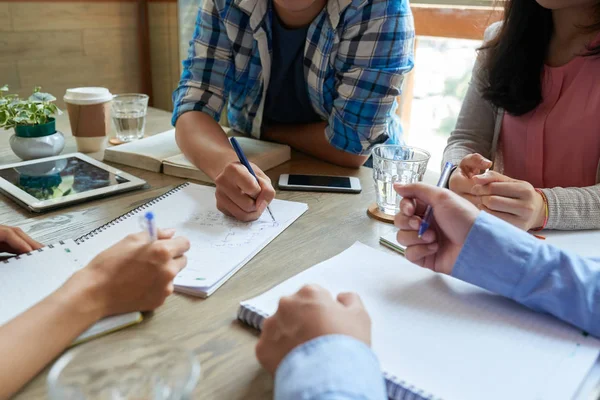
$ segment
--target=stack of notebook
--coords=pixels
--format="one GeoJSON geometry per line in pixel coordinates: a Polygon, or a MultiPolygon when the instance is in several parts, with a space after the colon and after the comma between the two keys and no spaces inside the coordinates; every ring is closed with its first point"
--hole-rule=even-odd
{"type": "MultiPolygon", "coordinates": [[[[162,172],[167,175],[207,182],[212,182],[210,178],[196,167],[183,155],[176,142],[174,129],[147,138],[106,149],[103,161],[112,162],[155,172],[162,172]]],[[[262,141],[246,137],[237,137],[238,141],[249,161],[257,165],[261,170],[266,171],[290,160],[291,156],[290,146],[262,141]]]]}

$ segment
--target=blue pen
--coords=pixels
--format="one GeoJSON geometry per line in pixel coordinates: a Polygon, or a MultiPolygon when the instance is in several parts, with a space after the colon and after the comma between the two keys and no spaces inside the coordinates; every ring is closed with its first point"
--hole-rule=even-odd
{"type": "Polygon", "coordinates": [[[150,239],[151,243],[157,240],[158,239],[158,235],[155,218],[153,212],[149,211],[144,216],[150,239]]]}
{"type": "MultiPolygon", "coordinates": [[[[421,238],[428,229],[430,225],[433,212],[433,208],[429,205],[428,205],[424,214],[424,216],[420,225],[418,233],[418,238],[421,238]]],[[[446,162],[444,168],[436,186],[441,188],[442,187],[446,187],[451,173],[454,167],[454,165],[450,162],[446,162]]]]}
{"type": "MultiPolygon", "coordinates": [[[[241,164],[245,166],[253,177],[258,181],[258,179],[249,162],[242,150],[241,147],[235,137],[231,137],[230,141],[234,150],[238,157],[241,164]]],[[[267,209],[270,215],[274,222],[276,222],[274,217],[268,205],[267,209]]]]}

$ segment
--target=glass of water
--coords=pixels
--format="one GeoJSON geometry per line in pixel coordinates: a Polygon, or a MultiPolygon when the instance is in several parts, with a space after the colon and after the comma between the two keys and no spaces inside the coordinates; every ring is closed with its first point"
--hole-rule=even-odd
{"type": "Polygon", "coordinates": [[[149,96],[142,94],[120,94],[114,96],[112,104],[112,117],[116,130],[116,135],[117,139],[123,142],[128,142],[134,140],[141,139],[144,135],[149,96]]]}
{"type": "Polygon", "coordinates": [[[200,377],[200,364],[194,355],[181,347],[172,345],[149,335],[125,336],[114,334],[77,347],[67,352],[52,366],[47,379],[49,398],[55,400],[183,400],[190,399],[200,377]]]}
{"type": "Polygon", "coordinates": [[[376,200],[379,210],[384,213],[390,215],[396,215],[399,211],[399,205],[401,197],[397,195],[393,188],[394,183],[408,184],[422,181],[430,158],[430,154],[424,150],[412,147],[397,145],[382,145],[374,148],[373,153],[373,177],[375,182],[376,200]]]}

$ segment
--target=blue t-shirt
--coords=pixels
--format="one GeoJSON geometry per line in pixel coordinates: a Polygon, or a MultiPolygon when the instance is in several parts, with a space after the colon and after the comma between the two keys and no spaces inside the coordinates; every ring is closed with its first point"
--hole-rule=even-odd
{"type": "Polygon", "coordinates": [[[308,89],[305,78],[304,69],[304,49],[309,26],[295,29],[289,29],[284,26],[274,10],[273,12],[272,29],[272,65],[263,118],[265,123],[299,124],[317,122],[322,120],[312,107],[308,94],[308,89]]]}

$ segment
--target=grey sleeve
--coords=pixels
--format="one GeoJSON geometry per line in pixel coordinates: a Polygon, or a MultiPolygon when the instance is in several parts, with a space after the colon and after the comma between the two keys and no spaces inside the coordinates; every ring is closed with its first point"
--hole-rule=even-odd
{"type": "MultiPolygon", "coordinates": [[[[472,153],[478,153],[489,159],[493,159],[492,149],[496,119],[496,108],[489,102],[482,97],[480,88],[485,79],[483,68],[483,60],[484,54],[480,53],[474,66],[472,76],[467,93],[463,102],[456,126],[449,138],[444,152],[442,166],[448,161],[458,165],[463,157],[472,153]]],[[[488,41],[498,32],[500,25],[494,23],[485,32],[484,40],[488,41]]]]}
{"type": "Polygon", "coordinates": [[[600,229],[600,183],[596,185],[582,188],[564,188],[558,187],[550,189],[542,189],[548,201],[549,213],[549,217],[546,229],[565,230],[600,229]]]}

